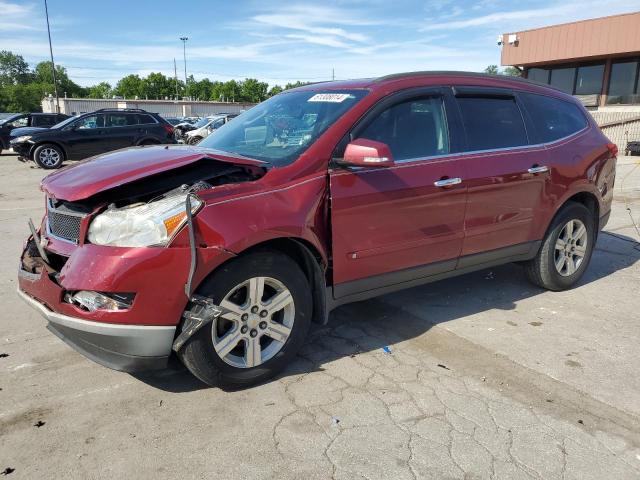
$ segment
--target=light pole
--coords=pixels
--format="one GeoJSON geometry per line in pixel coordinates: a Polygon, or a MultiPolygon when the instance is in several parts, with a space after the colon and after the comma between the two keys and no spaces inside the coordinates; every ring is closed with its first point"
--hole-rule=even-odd
{"type": "Polygon", "coordinates": [[[52,50],[52,45],[50,31],[48,12],[47,0],[44,0],[45,7],[45,11],[47,26],[49,43],[51,60],[54,89],[56,100],[56,113],[60,113],[60,109],[58,92],[57,87],[56,74],[54,60],[52,50]]]}
{"type": "Polygon", "coordinates": [[[180,39],[183,43],[183,49],[184,67],[185,87],[185,92],[186,94],[187,84],[187,76],[186,55],[186,43],[188,39],[188,37],[184,36],[185,37],[180,37],[180,39]]]}

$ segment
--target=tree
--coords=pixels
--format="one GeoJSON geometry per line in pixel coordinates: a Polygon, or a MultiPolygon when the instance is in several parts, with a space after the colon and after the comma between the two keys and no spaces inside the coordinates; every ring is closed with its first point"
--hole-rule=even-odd
{"type": "Polygon", "coordinates": [[[484,73],[491,75],[497,75],[500,73],[497,65],[490,65],[485,68],[484,73]]]}
{"type": "Polygon", "coordinates": [[[281,86],[277,85],[275,85],[268,91],[267,96],[270,97],[276,95],[280,93],[284,90],[281,86]]]}
{"type": "Polygon", "coordinates": [[[261,82],[256,79],[250,78],[246,78],[241,84],[241,100],[246,102],[259,103],[267,98],[268,84],[265,82],[261,82]]]}
{"type": "Polygon", "coordinates": [[[157,73],[151,72],[146,78],[142,79],[143,94],[145,98],[156,99],[163,99],[166,97],[171,97],[175,95],[175,82],[161,73],[157,73]]]}
{"type": "MultiPolygon", "coordinates": [[[[68,76],[66,69],[59,65],[56,68],[56,78],[58,89],[58,94],[62,96],[66,95],[70,97],[82,97],[86,94],[85,89],[71,80],[68,76]]],[[[35,82],[48,85],[50,86],[49,91],[50,93],[54,92],[53,76],[51,62],[49,61],[44,61],[37,64],[33,72],[35,82]]]]}
{"type": "Polygon", "coordinates": [[[105,82],[102,82],[98,84],[91,86],[87,88],[87,93],[89,98],[102,99],[106,99],[112,97],[112,89],[109,83],[105,82]]]}
{"type": "Polygon", "coordinates": [[[303,86],[310,84],[312,82],[307,82],[297,81],[293,83],[287,83],[284,88],[286,90],[303,86]]]}
{"type": "Polygon", "coordinates": [[[22,56],[11,53],[13,52],[2,50],[4,51],[0,51],[0,87],[8,85],[13,85],[26,83],[30,80],[30,76],[29,66],[22,56]]]}
{"type": "Polygon", "coordinates": [[[145,92],[145,86],[143,81],[137,74],[131,74],[118,81],[114,90],[114,93],[125,98],[144,98],[145,92]]]}
{"type": "Polygon", "coordinates": [[[512,66],[508,66],[503,70],[502,74],[508,76],[515,76],[519,77],[523,75],[521,70],[517,68],[512,66]]]}
{"type": "Polygon", "coordinates": [[[240,101],[241,97],[241,86],[236,80],[231,80],[226,82],[214,82],[211,94],[210,99],[214,101],[240,101]]]}

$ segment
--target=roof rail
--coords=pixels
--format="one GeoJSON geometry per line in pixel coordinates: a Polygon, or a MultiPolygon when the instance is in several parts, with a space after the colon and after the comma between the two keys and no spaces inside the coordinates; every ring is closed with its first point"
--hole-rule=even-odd
{"type": "Polygon", "coordinates": [[[94,111],[96,112],[101,112],[116,111],[120,112],[124,111],[133,112],[141,112],[148,113],[147,111],[139,108],[104,108],[100,109],[94,111]]]}
{"type": "Polygon", "coordinates": [[[444,75],[488,78],[495,79],[520,82],[542,86],[559,91],[563,91],[558,88],[551,85],[528,79],[517,76],[499,75],[490,74],[479,72],[457,71],[415,71],[413,72],[407,72],[388,75],[379,77],[373,81],[377,83],[387,81],[396,80],[418,76],[440,76],[444,75]]]}

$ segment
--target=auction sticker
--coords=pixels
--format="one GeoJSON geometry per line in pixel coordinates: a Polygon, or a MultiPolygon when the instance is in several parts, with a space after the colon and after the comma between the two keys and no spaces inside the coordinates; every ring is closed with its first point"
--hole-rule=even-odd
{"type": "Polygon", "coordinates": [[[351,96],[350,94],[345,94],[323,93],[316,94],[307,100],[309,102],[319,102],[338,103],[342,102],[351,96]]]}

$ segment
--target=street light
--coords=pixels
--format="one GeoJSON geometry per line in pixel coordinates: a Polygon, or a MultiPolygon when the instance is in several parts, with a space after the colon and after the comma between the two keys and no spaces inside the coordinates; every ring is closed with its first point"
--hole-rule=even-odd
{"type": "Polygon", "coordinates": [[[54,89],[56,100],[56,112],[60,114],[60,108],[58,92],[57,87],[56,74],[54,60],[53,56],[51,39],[49,22],[48,11],[47,0],[44,0],[45,7],[45,11],[47,26],[49,43],[51,60],[52,68],[52,75],[53,79],[54,89]]]}
{"type": "Polygon", "coordinates": [[[185,87],[185,91],[187,87],[187,75],[186,56],[186,43],[188,39],[188,37],[184,36],[186,37],[180,37],[180,40],[183,41],[183,49],[184,67],[185,87]]]}

